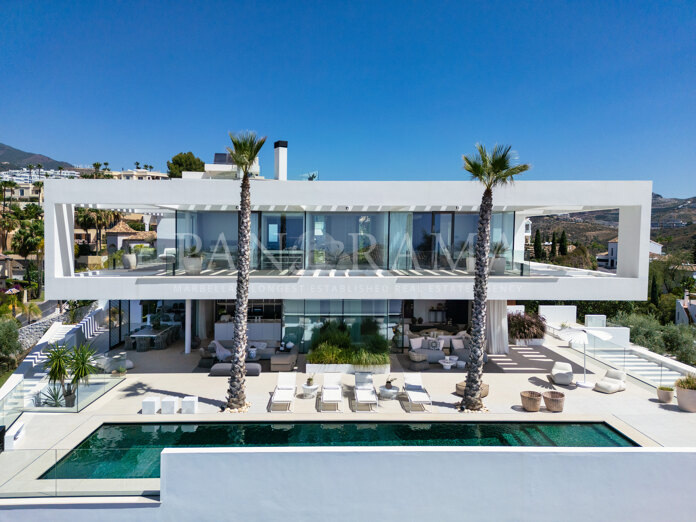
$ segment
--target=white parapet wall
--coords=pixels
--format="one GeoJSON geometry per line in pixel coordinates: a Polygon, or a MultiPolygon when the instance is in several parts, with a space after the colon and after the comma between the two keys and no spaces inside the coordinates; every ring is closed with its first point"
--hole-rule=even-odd
{"type": "Polygon", "coordinates": [[[159,503],[133,499],[82,498],[0,500],[0,519],[18,522],[40,520],[62,521],[113,520],[189,521],[207,520],[304,522],[308,520],[401,522],[413,520],[446,521],[476,520],[547,521],[584,521],[590,518],[621,521],[690,520],[696,507],[696,498],[685,490],[693,483],[692,470],[696,463],[695,448],[383,447],[296,447],[292,448],[192,448],[164,449],[161,460],[161,494],[159,503]]]}

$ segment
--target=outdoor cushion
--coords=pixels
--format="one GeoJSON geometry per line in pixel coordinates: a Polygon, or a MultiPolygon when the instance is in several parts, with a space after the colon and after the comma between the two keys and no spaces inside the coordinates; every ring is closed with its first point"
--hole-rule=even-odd
{"type": "Polygon", "coordinates": [[[613,369],[608,369],[605,375],[605,380],[606,378],[618,380],[623,382],[626,378],[626,376],[625,372],[619,370],[613,369]]]}
{"type": "Polygon", "coordinates": [[[262,370],[261,369],[261,365],[258,363],[251,362],[246,364],[246,376],[259,376],[262,370]]]}
{"type": "Polygon", "coordinates": [[[230,376],[232,364],[230,363],[217,363],[211,367],[209,375],[212,376],[230,376]]]}
{"type": "Polygon", "coordinates": [[[454,349],[463,349],[464,347],[464,340],[460,338],[452,338],[451,341],[451,348],[454,349]]]}
{"type": "Polygon", "coordinates": [[[568,385],[572,383],[573,378],[573,374],[572,367],[570,363],[560,362],[555,362],[553,366],[550,374],[552,379],[554,383],[561,385],[568,385]]]}
{"type": "Polygon", "coordinates": [[[411,349],[413,350],[422,348],[422,346],[424,338],[422,337],[416,337],[414,338],[410,338],[409,341],[411,349]]]}
{"type": "Polygon", "coordinates": [[[603,393],[610,394],[625,390],[625,385],[622,381],[615,379],[605,377],[604,379],[596,383],[594,389],[595,390],[603,393]]]}

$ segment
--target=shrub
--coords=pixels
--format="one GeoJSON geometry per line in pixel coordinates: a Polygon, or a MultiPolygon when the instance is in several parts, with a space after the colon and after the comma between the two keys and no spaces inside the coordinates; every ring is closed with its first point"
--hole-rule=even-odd
{"type": "Polygon", "coordinates": [[[21,352],[22,348],[17,337],[19,337],[18,326],[15,320],[11,319],[0,320],[0,355],[7,357],[13,356],[21,352]]]}
{"type": "Polygon", "coordinates": [[[307,362],[311,364],[341,364],[364,365],[380,365],[389,364],[389,352],[375,353],[371,352],[363,345],[355,345],[342,348],[327,342],[323,342],[309,352],[307,356],[307,362]]]}
{"type": "Polygon", "coordinates": [[[362,340],[366,350],[369,352],[374,354],[387,353],[389,352],[389,342],[385,338],[378,334],[363,336],[362,340]]]}
{"type": "Polygon", "coordinates": [[[688,364],[696,364],[696,330],[692,326],[668,324],[663,326],[657,318],[649,315],[620,313],[611,321],[619,325],[629,327],[631,331],[630,336],[631,342],[660,354],[668,353],[675,356],[679,361],[688,364]]]}
{"type": "Polygon", "coordinates": [[[669,386],[659,386],[658,389],[664,391],[674,391],[674,388],[669,386]]]}
{"type": "Polygon", "coordinates": [[[692,390],[696,390],[696,374],[691,373],[679,379],[675,382],[675,386],[679,387],[683,389],[692,390]]]}
{"type": "Polygon", "coordinates": [[[328,342],[322,342],[311,350],[307,355],[306,362],[313,364],[345,364],[343,351],[340,347],[328,342]]]}
{"type": "Polygon", "coordinates": [[[345,324],[334,321],[328,320],[318,327],[314,329],[310,345],[313,349],[324,343],[328,343],[341,348],[348,348],[351,344],[350,334],[345,324]]]}
{"type": "Polygon", "coordinates": [[[536,339],[543,338],[546,330],[544,319],[538,315],[519,313],[508,314],[508,335],[510,340],[519,339],[536,339]]]}

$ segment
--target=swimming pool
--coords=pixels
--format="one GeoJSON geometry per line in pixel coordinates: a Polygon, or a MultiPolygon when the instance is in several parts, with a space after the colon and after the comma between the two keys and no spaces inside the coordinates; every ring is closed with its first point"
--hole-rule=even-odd
{"type": "Polygon", "coordinates": [[[634,447],[635,443],[605,423],[599,422],[431,422],[303,422],[257,423],[221,423],[103,424],[43,475],[40,479],[158,478],[160,471],[160,452],[167,447],[215,447],[358,446],[548,446],[571,447],[634,447]]]}

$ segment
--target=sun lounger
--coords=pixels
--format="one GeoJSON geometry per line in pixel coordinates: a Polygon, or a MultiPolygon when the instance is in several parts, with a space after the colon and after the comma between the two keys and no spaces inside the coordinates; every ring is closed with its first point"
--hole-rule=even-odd
{"type": "Polygon", "coordinates": [[[414,404],[422,407],[423,411],[426,411],[425,406],[428,405],[432,405],[431,399],[428,393],[423,386],[420,373],[404,373],[404,379],[405,383],[404,390],[406,392],[409,404],[409,412],[411,412],[414,404]]]}
{"type": "Polygon", "coordinates": [[[364,372],[355,372],[355,384],[354,393],[356,405],[356,411],[359,404],[367,405],[370,411],[374,411],[372,407],[378,405],[378,398],[374,386],[372,374],[364,372]]]}
{"type": "Polygon", "coordinates": [[[286,411],[291,411],[292,405],[295,397],[296,383],[296,372],[282,372],[278,374],[277,384],[274,390],[271,400],[270,409],[272,410],[274,405],[279,404],[286,406],[286,411]]]}
{"type": "Polygon", "coordinates": [[[322,387],[320,406],[320,411],[324,411],[323,408],[324,404],[334,404],[336,407],[336,411],[341,411],[340,407],[343,401],[343,396],[341,380],[342,374],[338,373],[326,373],[324,376],[324,381],[322,387]]]}

